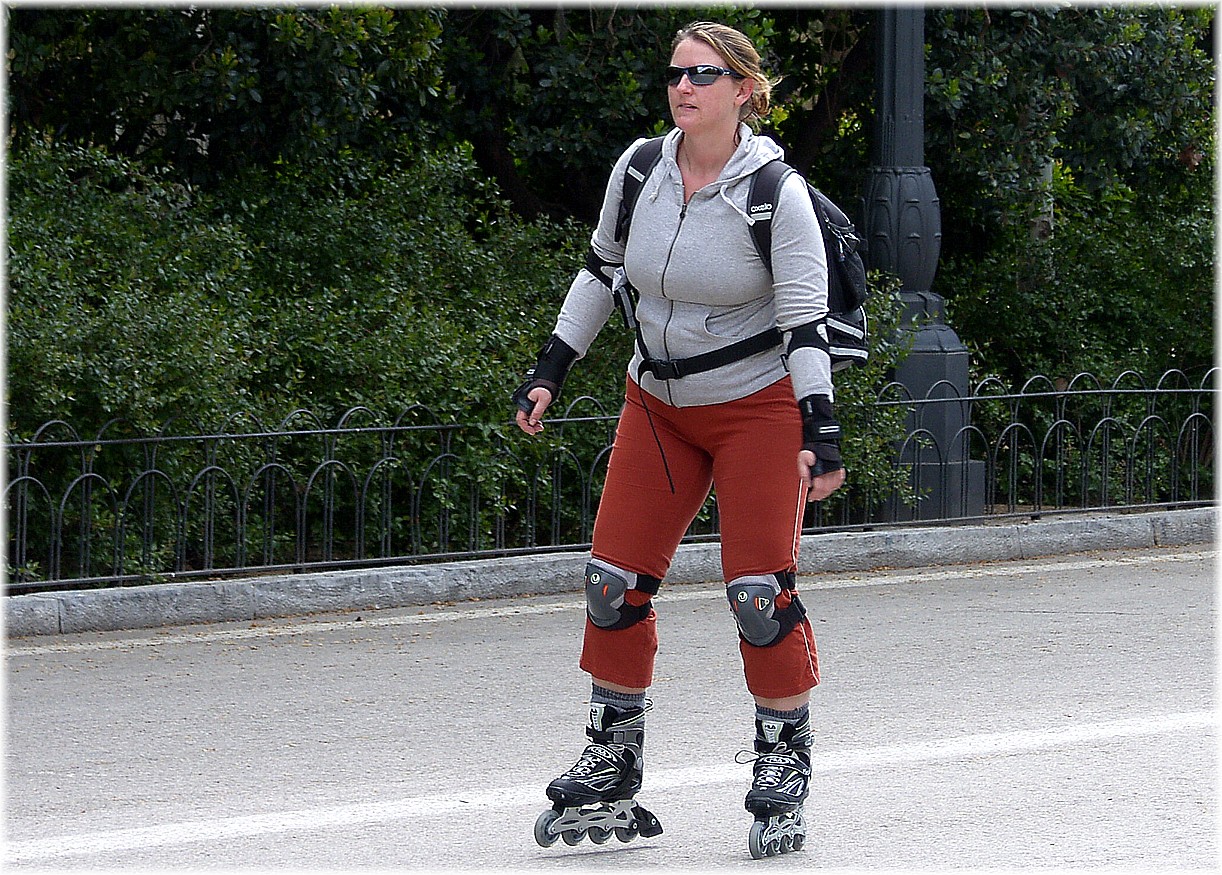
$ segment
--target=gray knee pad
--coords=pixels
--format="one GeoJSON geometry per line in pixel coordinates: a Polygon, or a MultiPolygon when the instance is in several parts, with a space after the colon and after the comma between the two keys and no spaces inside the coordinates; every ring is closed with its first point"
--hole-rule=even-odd
{"type": "Polygon", "coordinates": [[[653,607],[651,601],[639,606],[629,604],[625,599],[626,592],[633,588],[652,595],[656,593],[661,582],[659,578],[628,571],[593,557],[586,566],[586,584],[587,614],[592,623],[600,628],[611,630],[626,628],[645,619],[653,607]]]}
{"type": "Polygon", "coordinates": [[[784,572],[774,574],[745,576],[730,582],[727,586],[727,595],[731,610],[735,617],[741,637],[749,644],[760,647],[772,646],[781,640],[805,617],[805,610],[795,593],[789,605],[778,612],[776,605],[776,599],[783,589],[793,589],[792,575],[784,572]]]}

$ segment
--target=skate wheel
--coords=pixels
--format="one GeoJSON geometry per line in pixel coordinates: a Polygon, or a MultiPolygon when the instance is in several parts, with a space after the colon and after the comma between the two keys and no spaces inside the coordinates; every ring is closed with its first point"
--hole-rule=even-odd
{"type": "Polygon", "coordinates": [[[598,845],[606,843],[613,836],[613,830],[599,827],[591,827],[588,831],[588,836],[591,842],[598,845]]]}
{"type": "Polygon", "coordinates": [[[751,826],[748,838],[748,845],[750,854],[752,858],[757,860],[768,856],[768,848],[763,838],[766,827],[766,822],[756,820],[751,826]]]}
{"type": "Polygon", "coordinates": [[[537,843],[542,847],[551,847],[559,837],[550,828],[560,815],[554,810],[550,809],[545,811],[537,818],[534,828],[534,836],[537,843]]]}
{"type": "Polygon", "coordinates": [[[586,830],[567,830],[561,833],[562,840],[569,846],[576,846],[586,837],[586,830]]]}
{"type": "Polygon", "coordinates": [[[619,842],[627,843],[633,840],[638,835],[638,829],[635,824],[631,827],[618,827],[613,830],[619,842]]]}
{"type": "Polygon", "coordinates": [[[793,836],[792,841],[792,850],[796,851],[800,851],[803,847],[805,843],[805,835],[798,834],[793,836]]]}

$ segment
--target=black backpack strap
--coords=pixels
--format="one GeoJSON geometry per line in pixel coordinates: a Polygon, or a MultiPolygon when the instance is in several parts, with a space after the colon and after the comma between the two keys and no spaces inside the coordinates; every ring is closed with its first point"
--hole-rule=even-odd
{"type": "Polygon", "coordinates": [[[750,227],[750,233],[757,253],[770,273],[772,269],[771,262],[772,217],[776,206],[779,202],[780,192],[786,176],[796,171],[779,159],[775,159],[753,172],[748,197],[748,215],[754,220],[750,227]]]}
{"type": "MultiPolygon", "coordinates": [[[[853,311],[864,302],[867,290],[864,263],[857,251],[860,241],[853,224],[834,202],[808,182],[804,181],[815,212],[828,263],[829,310],[832,314],[853,311]]],[[[781,189],[788,175],[797,171],[777,159],[758,169],[752,178],[749,194],[748,213],[755,221],[749,228],[758,255],[771,273],[772,218],[780,197],[781,189]]]]}
{"type": "Polygon", "coordinates": [[[664,137],[656,137],[643,142],[633,154],[626,169],[623,187],[623,193],[616,225],[615,238],[617,242],[626,242],[635,205],[645,182],[660,159],[664,137]]]}
{"type": "Polygon", "coordinates": [[[659,380],[669,380],[704,372],[728,365],[778,346],[782,343],[781,333],[775,328],[770,328],[724,347],[683,359],[654,359],[649,357],[639,333],[638,325],[638,340],[642,354],[642,360],[637,377],[647,371],[659,380]]]}

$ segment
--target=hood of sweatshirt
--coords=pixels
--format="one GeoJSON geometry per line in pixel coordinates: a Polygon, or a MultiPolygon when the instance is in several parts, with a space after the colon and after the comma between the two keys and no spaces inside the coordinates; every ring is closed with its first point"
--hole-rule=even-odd
{"type": "MultiPolygon", "coordinates": [[[[774,140],[764,135],[757,135],[746,123],[739,123],[739,144],[727,162],[717,180],[711,184],[723,189],[743,179],[770,161],[784,158],[784,151],[774,140]]],[[[675,128],[664,138],[662,156],[677,168],[677,149],[684,135],[680,129],[675,128]]],[[[652,194],[656,193],[659,186],[665,184],[665,174],[656,173],[651,176],[652,194]]]]}

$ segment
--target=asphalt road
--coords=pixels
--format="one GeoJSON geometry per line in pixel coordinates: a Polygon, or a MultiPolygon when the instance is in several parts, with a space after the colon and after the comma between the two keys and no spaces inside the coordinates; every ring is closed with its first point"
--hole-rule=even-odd
{"type": "Polygon", "coordinates": [[[1055,868],[1217,868],[1214,553],[1212,544],[1016,562],[800,578],[818,639],[824,681],[814,694],[815,773],[807,817],[812,833],[802,852],[755,862],[747,854],[748,815],[741,806],[751,770],[733,757],[750,746],[752,710],[739,667],[733,623],[718,585],[671,586],[657,599],[662,640],[648,726],[646,778],[640,801],[663,821],[664,835],[622,844],[537,847],[531,834],[547,782],[577,758],[589,681],[575,666],[584,607],[579,593],[275,621],[11,640],[6,650],[5,867],[15,869],[489,869],[516,870],[800,868],[870,869],[1055,868]]]}

